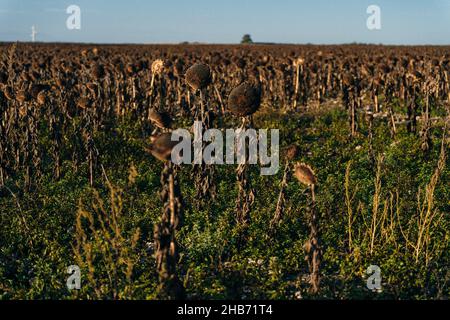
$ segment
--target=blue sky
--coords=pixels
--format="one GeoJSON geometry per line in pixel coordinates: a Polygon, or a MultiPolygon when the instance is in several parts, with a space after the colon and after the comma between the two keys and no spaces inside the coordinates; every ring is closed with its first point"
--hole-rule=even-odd
{"type": "Polygon", "coordinates": [[[450,0],[314,0],[310,1],[296,0],[192,0],[188,1],[174,0],[128,0],[124,1],[102,0],[0,0],[0,41],[30,41],[31,25],[37,26],[37,41],[46,41],[120,43],[178,43],[184,41],[192,41],[215,43],[237,43],[245,32],[251,34],[254,41],[265,42],[304,43],[347,43],[354,42],[396,44],[450,44],[450,0]],[[381,9],[382,30],[369,31],[366,26],[367,15],[366,10],[370,4],[378,5],[381,9]],[[66,25],[67,15],[66,8],[73,3],[81,8],[81,30],[67,30],[66,25]]]}

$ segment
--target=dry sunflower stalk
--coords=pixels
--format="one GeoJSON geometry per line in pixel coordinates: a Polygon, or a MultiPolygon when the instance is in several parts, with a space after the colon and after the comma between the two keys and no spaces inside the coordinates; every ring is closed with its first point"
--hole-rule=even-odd
{"type": "MultiPolygon", "coordinates": [[[[250,216],[251,208],[254,202],[255,196],[255,192],[251,185],[250,178],[250,174],[246,159],[244,164],[239,164],[236,170],[236,176],[238,188],[238,195],[236,201],[236,219],[239,236],[238,247],[241,247],[245,243],[247,235],[246,235],[248,226],[250,222],[250,216]]],[[[249,117],[258,110],[261,102],[261,92],[260,88],[247,82],[244,82],[232,90],[228,99],[228,108],[234,116],[242,119],[242,124],[240,128],[242,130],[250,128],[250,121],[249,117]]],[[[248,149],[244,154],[249,155],[248,149]]]]}
{"type": "Polygon", "coordinates": [[[304,246],[306,253],[305,259],[308,263],[310,274],[311,293],[316,294],[319,292],[320,286],[320,267],[322,252],[320,238],[319,216],[316,208],[315,189],[317,182],[316,176],[312,168],[308,165],[304,163],[297,163],[294,167],[294,175],[300,183],[307,185],[310,189],[310,202],[308,206],[308,222],[310,229],[310,235],[304,246]]]}
{"type": "Polygon", "coordinates": [[[164,166],[162,171],[160,181],[162,186],[160,197],[163,204],[163,212],[160,222],[155,225],[154,231],[155,255],[160,284],[158,288],[158,296],[162,299],[180,299],[184,298],[185,294],[183,285],[178,276],[176,267],[179,255],[178,250],[178,244],[176,240],[176,232],[180,229],[183,217],[182,196],[177,175],[176,167],[171,161],[171,152],[176,143],[171,140],[171,133],[164,133],[153,139],[152,144],[147,150],[156,158],[164,162],[164,166]]]}

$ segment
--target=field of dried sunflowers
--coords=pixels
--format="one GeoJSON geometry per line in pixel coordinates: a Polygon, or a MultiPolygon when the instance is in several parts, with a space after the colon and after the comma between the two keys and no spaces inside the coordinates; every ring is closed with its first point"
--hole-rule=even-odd
{"type": "Polygon", "coordinates": [[[95,46],[91,45],[0,43],[0,270],[0,299],[358,299],[444,299],[449,297],[450,185],[448,120],[450,108],[450,47],[322,46],[258,45],[245,46],[187,45],[95,46]],[[176,128],[190,128],[195,120],[201,120],[206,128],[275,128],[280,130],[280,169],[275,176],[261,176],[257,165],[175,165],[167,160],[171,150],[170,131],[176,128]],[[372,265],[380,266],[381,288],[369,290],[366,269],[372,265]],[[68,290],[69,265],[80,268],[81,288],[68,290]]]}

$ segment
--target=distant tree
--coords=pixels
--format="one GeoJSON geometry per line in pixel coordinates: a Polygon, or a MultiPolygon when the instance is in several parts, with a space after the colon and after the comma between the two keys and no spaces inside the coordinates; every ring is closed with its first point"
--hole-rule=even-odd
{"type": "Polygon", "coordinates": [[[253,43],[253,41],[250,35],[251,34],[246,34],[242,37],[241,44],[249,44],[253,43]]]}

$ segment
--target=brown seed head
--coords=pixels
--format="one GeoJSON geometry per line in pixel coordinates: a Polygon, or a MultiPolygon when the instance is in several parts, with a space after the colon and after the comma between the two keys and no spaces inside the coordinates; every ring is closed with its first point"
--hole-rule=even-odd
{"type": "Polygon", "coordinates": [[[40,92],[50,90],[50,86],[49,85],[41,84],[33,84],[30,89],[30,95],[35,99],[37,99],[38,95],[40,92]]]}
{"type": "Polygon", "coordinates": [[[256,112],[260,106],[261,96],[261,92],[260,88],[253,85],[247,82],[244,82],[232,90],[228,99],[228,107],[231,112],[236,116],[242,117],[250,115],[256,112]]]}
{"type": "Polygon", "coordinates": [[[90,108],[91,106],[91,102],[88,98],[84,97],[82,97],[78,99],[77,103],[77,107],[81,108],[82,109],[90,108]]]}
{"type": "Polygon", "coordinates": [[[96,93],[98,88],[97,84],[90,82],[91,83],[87,83],[86,86],[92,93],[96,93]]]}
{"type": "Polygon", "coordinates": [[[149,113],[149,119],[158,127],[162,129],[166,128],[170,128],[172,120],[169,114],[165,112],[159,112],[153,109],[151,109],[149,113]]]}
{"type": "Polygon", "coordinates": [[[153,74],[161,74],[164,68],[164,64],[163,60],[159,59],[158,59],[154,61],[153,62],[151,66],[151,70],[153,74]]]}
{"type": "Polygon", "coordinates": [[[297,145],[293,144],[289,146],[288,146],[286,150],[286,156],[287,160],[292,160],[296,158],[299,154],[299,149],[297,145]]]}
{"type": "Polygon", "coordinates": [[[46,93],[45,91],[41,91],[38,95],[37,97],[37,101],[39,105],[44,105],[46,102],[47,98],[46,93]]]}
{"type": "Polygon", "coordinates": [[[155,137],[151,137],[151,141],[152,143],[150,147],[145,150],[150,153],[159,160],[163,161],[167,161],[171,160],[171,154],[172,150],[178,143],[178,141],[171,141],[171,133],[164,133],[155,137]]]}
{"type": "Polygon", "coordinates": [[[13,100],[15,96],[14,93],[14,92],[11,87],[7,86],[8,87],[5,87],[3,91],[4,95],[7,99],[8,100],[13,100]]]}
{"type": "Polygon", "coordinates": [[[294,167],[294,173],[295,177],[299,180],[300,183],[310,186],[311,185],[315,185],[317,184],[317,180],[314,172],[310,166],[306,164],[302,163],[297,163],[294,167]]]}
{"type": "Polygon", "coordinates": [[[16,96],[16,100],[20,102],[21,103],[22,103],[29,100],[29,95],[23,90],[22,90],[18,92],[16,96]]]}
{"type": "Polygon", "coordinates": [[[189,86],[195,90],[206,88],[211,82],[211,72],[209,66],[205,64],[204,64],[199,63],[192,66],[186,71],[185,78],[189,86]]]}
{"type": "Polygon", "coordinates": [[[105,71],[103,66],[99,64],[97,64],[92,67],[92,75],[94,79],[99,80],[105,77],[105,71]]]}
{"type": "Polygon", "coordinates": [[[295,59],[293,63],[295,67],[303,65],[305,61],[302,57],[298,57],[300,58],[295,59]]]}

